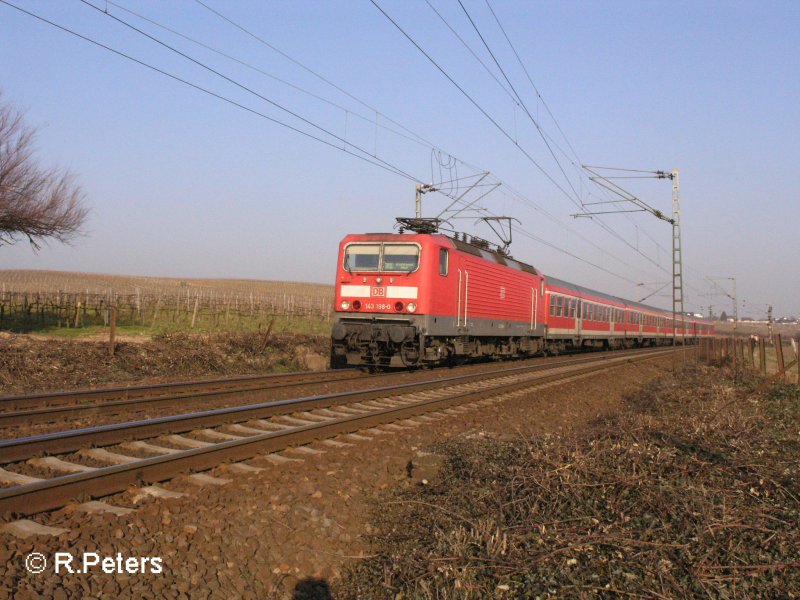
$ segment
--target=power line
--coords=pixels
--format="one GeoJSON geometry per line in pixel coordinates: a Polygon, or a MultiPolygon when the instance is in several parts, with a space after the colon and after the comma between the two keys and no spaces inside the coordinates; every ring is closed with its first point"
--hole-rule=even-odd
{"type": "MultiPolygon", "coordinates": [[[[366,155],[371,156],[369,152],[357,145],[349,142],[340,136],[304,117],[292,110],[227,76],[213,68],[155,37],[120,18],[107,12],[95,6],[86,0],[79,0],[85,5],[112,19],[186,59],[198,66],[212,73],[245,91],[263,100],[273,106],[338,140],[345,144],[355,148],[366,155]]],[[[391,168],[396,170],[410,180],[419,181],[415,177],[378,157],[372,157],[379,162],[391,168]]]]}
{"type": "MultiPolygon", "coordinates": [[[[0,0],[4,4],[53,27],[112,53],[210,96],[284,127],[295,132],[367,162],[417,183],[419,179],[408,174],[386,161],[376,162],[369,158],[353,152],[339,146],[258,111],[166,71],[65,27],[4,0],[0,0]]],[[[630,282],[628,278],[594,263],[521,228],[521,234],[535,241],[620,279],[630,282]]],[[[617,258],[598,247],[594,246],[609,256],[617,258]]],[[[524,196],[510,188],[522,198],[526,200],[524,196]]],[[[542,212],[553,218],[549,213],[542,212]]]]}
{"type": "MultiPolygon", "coordinates": [[[[242,85],[223,74],[165,43],[151,35],[141,30],[121,19],[113,15],[108,14],[85,0],[80,1],[128,27],[189,60],[194,63],[206,69],[228,81],[266,101],[277,106],[292,115],[312,125],[345,143],[349,143],[346,140],[311,122],[298,115],[294,112],[270,100],[247,87],[242,85]]],[[[396,169],[399,174],[403,174],[407,178],[415,181],[419,181],[419,179],[403,171],[399,168],[381,159],[377,158],[377,160],[393,169],[396,169]]],[[[577,256],[567,251],[561,249],[549,242],[545,242],[540,238],[531,234],[532,239],[545,243],[551,247],[558,249],[571,256],[578,258],[577,256]]],[[[608,270],[602,267],[597,267],[602,270],[624,279],[625,278],[608,270]]],[[[354,144],[348,144],[367,154],[365,150],[354,144]]],[[[592,266],[598,266],[588,261],[583,261],[592,266]]],[[[284,52],[283,55],[289,57],[284,52]]],[[[262,41],[261,38],[256,38],[262,41]]],[[[342,89],[337,86],[337,89],[342,89]]],[[[196,0],[201,4],[203,3],[196,0]]]]}
{"type": "MultiPolygon", "coordinates": [[[[581,162],[574,148],[536,86],[531,77],[529,72],[493,8],[488,0],[485,0],[487,6],[526,76],[537,97],[542,103],[576,159],[581,162]]],[[[477,26],[460,0],[458,0],[460,6],[467,16],[487,50],[490,54],[503,75],[506,79],[514,92],[519,98],[519,94],[509,80],[494,54],[489,47],[483,36],[478,29],[477,26]]],[[[640,251],[640,250],[621,238],[617,233],[610,230],[606,224],[601,220],[597,218],[596,222],[605,230],[637,252],[659,268],[667,272],[662,266],[640,251]]],[[[543,130],[533,118],[520,97],[524,110],[531,119],[542,137],[565,178],[569,181],[564,171],[545,138],[543,130]]],[[[658,248],[667,253],[666,249],[652,238],[646,231],[645,235],[655,243],[658,248]]],[[[635,225],[635,223],[630,215],[626,215],[629,221],[635,225]]],[[[578,169],[578,165],[567,157],[575,168],[578,169]]],[[[566,157],[566,153],[556,144],[555,145],[566,157]]],[[[579,169],[580,176],[585,176],[584,172],[579,169]]],[[[587,212],[583,208],[582,212],[587,212]]],[[[580,204],[583,205],[582,199],[580,204]]]]}
{"type": "Polygon", "coordinates": [[[502,83],[497,77],[467,43],[450,24],[440,12],[431,4],[430,0],[425,0],[426,3],[430,8],[450,31],[461,43],[490,76],[516,104],[517,102],[513,95],[502,83]]]}
{"type": "Polygon", "coordinates": [[[432,64],[485,116],[511,143],[515,145],[542,174],[557,188],[569,198],[569,194],[499,123],[461,86],[389,15],[375,0],[369,0],[384,16],[388,20],[405,36],[408,41],[412,43],[427,59],[432,64]]]}
{"type": "MultiPolygon", "coordinates": [[[[254,65],[222,51],[212,46],[165,25],[155,20],[127,8],[111,0],[104,0],[104,2],[170,33],[251,70],[320,101],[361,119],[407,140],[425,147],[430,147],[428,142],[415,133],[407,135],[342,105],[293,83],[268,72],[254,65]]],[[[370,109],[378,116],[382,117],[389,122],[395,122],[384,114],[374,109],[370,109]]]]}
{"type": "MultiPolygon", "coordinates": [[[[569,193],[500,125],[497,121],[442,68],[375,0],[369,0],[403,35],[415,47],[492,123],[497,129],[529,159],[546,178],[574,204],[580,209],[585,212],[580,202],[571,197],[569,193]]],[[[648,261],[666,273],[669,273],[663,266],[642,252],[610,227],[603,221],[598,218],[591,219],[608,233],[642,256],[648,261]]]]}
{"type": "Polygon", "coordinates": [[[1,3],[49,25],[137,64],[227,103],[314,140],[343,152],[395,174],[416,182],[418,180],[393,167],[382,164],[362,155],[357,154],[321,138],[237,102],[219,94],[145,62],[45,18],[13,4],[5,0],[0,0],[1,3]]]}
{"type": "Polygon", "coordinates": [[[577,167],[582,162],[578,157],[577,153],[564,132],[533,81],[525,65],[495,12],[489,1],[485,0],[486,4],[509,45],[523,70],[531,86],[536,94],[538,100],[540,100],[551,118],[572,152],[577,162],[572,164],[577,167]]]}
{"type": "MultiPolygon", "coordinates": [[[[480,57],[447,20],[430,2],[430,0],[425,0],[428,5],[447,28],[467,50],[470,54],[490,76],[497,84],[500,88],[512,101],[514,105],[523,109],[520,98],[510,91],[498,78],[480,57]]],[[[550,134],[536,122],[533,122],[540,132],[546,139],[544,143],[553,145],[570,163],[576,170],[579,183],[582,184],[581,176],[584,174],[566,152],[550,134]]],[[[515,131],[515,142],[517,137],[515,131]]]]}
{"type": "MultiPolygon", "coordinates": [[[[452,157],[459,162],[476,171],[481,172],[485,170],[468,163],[443,150],[430,142],[406,126],[387,117],[376,108],[366,103],[342,87],[331,80],[321,75],[315,70],[299,61],[284,51],[278,48],[260,36],[254,33],[220,12],[212,8],[200,0],[194,0],[200,5],[205,8],[218,17],[275,52],[345,95],[378,114],[380,114],[399,127],[425,143],[434,151],[443,152],[452,157]]],[[[634,268],[618,257],[608,252],[575,230],[566,225],[548,213],[542,208],[538,206],[538,209],[565,229],[588,243],[604,254],[614,259],[629,268],[634,268]]],[[[522,194],[517,193],[519,197],[526,203],[537,209],[537,205],[523,196],[522,194]]],[[[444,20],[442,16],[434,9],[439,18],[444,20]]],[[[549,178],[555,183],[546,172],[542,171],[549,178]]],[[[450,27],[451,31],[456,35],[455,31],[450,27]]],[[[495,80],[502,86],[495,76],[495,80]]],[[[465,45],[467,44],[458,36],[465,45]]],[[[538,163],[537,167],[542,170],[538,163]]],[[[503,184],[508,188],[507,184],[503,184]]],[[[459,86],[453,82],[457,87],[459,86]]]]}
{"type": "Polygon", "coordinates": [[[275,46],[254,33],[217,10],[200,0],[195,0],[195,2],[219,18],[245,34],[286,59],[310,74],[373,112],[381,114],[385,119],[426,143],[428,146],[434,146],[430,142],[416,133],[408,129],[398,122],[389,117],[335,83],[275,46]]]}
{"type": "Polygon", "coordinates": [[[535,127],[570,188],[578,200],[581,204],[580,198],[571,181],[564,170],[543,133],[539,124],[534,118],[527,107],[491,49],[468,11],[461,0],[457,0],[459,5],[464,13],[497,67],[514,94],[523,110],[535,127]]]}

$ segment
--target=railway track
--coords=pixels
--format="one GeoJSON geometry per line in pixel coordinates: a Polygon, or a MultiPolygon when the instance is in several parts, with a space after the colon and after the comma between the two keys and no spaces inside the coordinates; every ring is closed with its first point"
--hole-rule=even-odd
{"type": "Polygon", "coordinates": [[[300,386],[356,380],[367,377],[361,372],[355,369],[238,377],[196,381],[94,389],[0,397],[0,428],[22,425],[53,422],[103,414],[116,414],[133,410],[140,411],[170,407],[178,407],[189,402],[205,401],[211,402],[248,394],[257,400],[259,395],[300,386]]]}
{"type": "Polygon", "coordinates": [[[100,497],[123,491],[137,484],[164,481],[182,473],[207,470],[226,462],[245,460],[264,453],[278,461],[274,453],[320,440],[329,445],[344,445],[386,432],[385,428],[420,426],[430,413],[474,408],[499,396],[554,381],[568,379],[644,360],[650,360],[668,355],[672,350],[650,350],[585,357],[391,386],[262,403],[0,441],[0,491],[0,514],[28,515],[61,507],[77,497],[100,497]]]}

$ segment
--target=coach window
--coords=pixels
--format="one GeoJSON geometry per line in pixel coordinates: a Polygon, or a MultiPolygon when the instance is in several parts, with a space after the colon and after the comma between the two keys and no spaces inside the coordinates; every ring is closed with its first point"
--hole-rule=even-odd
{"type": "Polygon", "coordinates": [[[576,305],[577,301],[575,299],[571,299],[570,302],[570,318],[575,318],[576,314],[576,305]]]}
{"type": "Polygon", "coordinates": [[[555,296],[551,294],[550,297],[550,307],[549,312],[550,316],[555,316],[555,312],[556,296],[555,296]]]}
{"type": "Polygon", "coordinates": [[[439,274],[443,276],[447,276],[449,268],[449,253],[448,249],[440,248],[439,255],[439,274]]]}
{"type": "Polygon", "coordinates": [[[345,269],[349,271],[379,271],[380,248],[380,244],[352,244],[346,247],[344,265],[345,269]]]}
{"type": "Polygon", "coordinates": [[[383,255],[383,271],[392,272],[411,272],[417,270],[419,263],[419,247],[413,244],[384,244],[383,255]]]}
{"type": "Polygon", "coordinates": [[[564,298],[558,295],[557,299],[556,308],[556,312],[557,310],[556,316],[561,317],[563,316],[563,306],[564,298]]]}

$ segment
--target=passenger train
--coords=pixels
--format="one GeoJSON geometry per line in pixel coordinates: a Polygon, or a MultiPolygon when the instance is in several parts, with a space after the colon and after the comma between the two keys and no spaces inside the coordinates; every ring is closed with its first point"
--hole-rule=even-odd
{"type": "Polygon", "coordinates": [[[682,332],[680,320],[674,325],[672,312],[602,293],[542,274],[536,268],[491,248],[484,240],[464,236],[414,232],[347,235],[340,244],[335,287],[335,314],[332,332],[331,367],[357,366],[379,368],[428,366],[480,357],[496,358],[529,356],[545,353],[554,354],[572,349],[597,348],[613,349],[671,344],[675,326],[679,342],[692,343],[715,332],[711,321],[686,316],[682,332]]]}

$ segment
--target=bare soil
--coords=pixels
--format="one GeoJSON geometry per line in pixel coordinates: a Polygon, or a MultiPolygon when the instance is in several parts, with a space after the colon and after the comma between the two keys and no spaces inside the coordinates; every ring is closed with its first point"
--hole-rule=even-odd
{"type": "Polygon", "coordinates": [[[149,339],[120,339],[116,342],[114,355],[110,357],[108,342],[89,339],[49,339],[36,336],[0,333],[0,395],[104,386],[116,384],[149,383],[183,380],[202,377],[304,370],[324,370],[328,363],[329,341],[328,337],[293,334],[272,334],[268,339],[260,332],[203,335],[182,333],[156,335],[149,339]]]}

